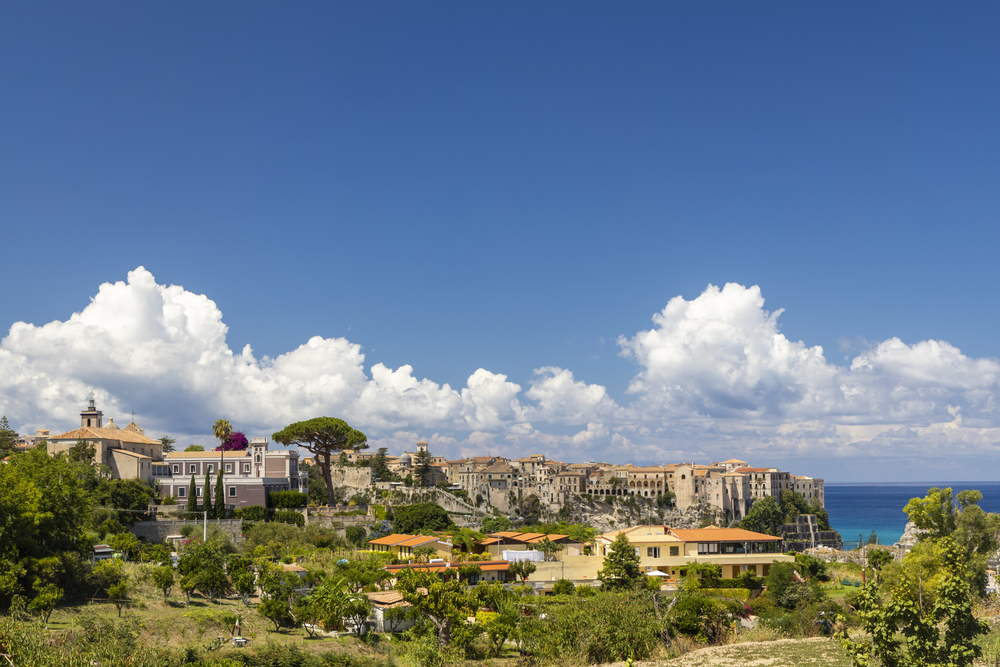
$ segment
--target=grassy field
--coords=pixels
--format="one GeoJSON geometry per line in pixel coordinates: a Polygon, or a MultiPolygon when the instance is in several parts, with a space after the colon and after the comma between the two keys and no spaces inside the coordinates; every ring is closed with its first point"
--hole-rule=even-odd
{"type": "MultiPolygon", "coordinates": [[[[162,599],[155,601],[147,600],[129,608],[122,613],[137,616],[142,624],[146,638],[151,645],[173,648],[192,646],[204,648],[222,639],[228,644],[232,634],[233,620],[239,615],[242,636],[250,639],[253,646],[268,643],[293,643],[310,652],[321,652],[342,649],[357,643],[354,638],[309,638],[302,628],[283,628],[276,632],[273,624],[259,616],[253,608],[247,608],[240,600],[222,600],[212,603],[195,598],[188,608],[182,600],[171,599],[165,604],[162,599]]],[[[47,625],[51,632],[57,633],[81,629],[80,620],[85,613],[114,618],[118,616],[118,610],[110,603],[95,603],[62,607],[55,610],[47,625]]]]}

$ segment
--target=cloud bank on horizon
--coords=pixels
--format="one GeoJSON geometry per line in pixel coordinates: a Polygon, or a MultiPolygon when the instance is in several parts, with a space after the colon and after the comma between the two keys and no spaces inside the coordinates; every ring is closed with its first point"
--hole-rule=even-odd
{"type": "Polygon", "coordinates": [[[760,289],[730,283],[721,288],[710,285],[695,299],[673,298],[652,318],[653,328],[618,338],[621,357],[635,364],[636,372],[625,397],[615,401],[604,387],[577,379],[568,368],[539,367],[526,389],[504,375],[480,367],[460,389],[415,376],[409,364],[393,369],[376,362],[367,369],[361,346],[344,338],[313,337],[299,347],[274,358],[256,358],[249,344],[237,353],[228,347],[222,312],[209,297],[158,283],[147,269],[138,266],[124,282],[102,284],[89,306],[67,319],[38,326],[17,321],[0,343],[0,409],[20,429],[73,427],[84,398],[92,389],[106,414],[123,415],[126,405],[148,429],[180,436],[206,436],[205,426],[223,415],[251,434],[268,434],[294,421],[321,415],[340,416],[367,433],[373,444],[397,451],[424,436],[439,452],[452,456],[489,451],[520,454],[544,451],[572,460],[655,462],[729,457],[735,452],[757,459],[882,455],[899,457],[974,456],[997,452],[1000,439],[1000,361],[970,358],[945,341],[924,341],[910,345],[894,338],[875,344],[842,366],[828,362],[821,347],[788,340],[778,329],[779,310],[766,312],[760,289]]]}

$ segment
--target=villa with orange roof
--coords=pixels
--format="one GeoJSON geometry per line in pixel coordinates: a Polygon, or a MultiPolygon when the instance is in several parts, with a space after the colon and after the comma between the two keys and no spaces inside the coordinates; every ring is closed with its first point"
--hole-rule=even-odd
{"type": "Polygon", "coordinates": [[[391,553],[395,557],[401,560],[412,559],[417,549],[432,548],[436,554],[430,558],[449,560],[452,555],[453,544],[437,536],[398,534],[393,534],[368,541],[372,550],[391,553]]]}

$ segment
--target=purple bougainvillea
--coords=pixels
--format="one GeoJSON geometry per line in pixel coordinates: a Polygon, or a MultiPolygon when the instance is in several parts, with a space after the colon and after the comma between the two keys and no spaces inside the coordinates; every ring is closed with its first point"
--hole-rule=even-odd
{"type": "MultiPolygon", "coordinates": [[[[245,451],[248,447],[248,440],[244,433],[236,431],[231,433],[227,441],[221,447],[225,451],[245,451]]],[[[220,447],[216,447],[214,451],[218,451],[220,447]]]]}

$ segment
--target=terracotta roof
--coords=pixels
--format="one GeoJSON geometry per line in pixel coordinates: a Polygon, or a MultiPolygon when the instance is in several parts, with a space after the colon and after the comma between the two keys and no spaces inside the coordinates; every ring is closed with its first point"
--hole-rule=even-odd
{"type": "MultiPolygon", "coordinates": [[[[641,525],[608,532],[601,535],[598,537],[612,542],[620,533],[625,533],[627,537],[634,538],[640,541],[645,541],[651,538],[659,536],[670,536],[671,532],[669,527],[661,525],[641,525]]],[[[677,541],[675,538],[665,541],[677,541]]]]}
{"type": "Polygon", "coordinates": [[[163,445],[158,441],[147,437],[139,433],[122,429],[111,429],[91,427],[82,427],[59,435],[50,437],[49,441],[90,439],[113,440],[138,444],[163,445]]]}
{"type": "Polygon", "coordinates": [[[418,536],[403,534],[392,534],[367,542],[371,544],[389,546],[404,546],[411,547],[418,546],[442,539],[436,536],[418,536]]]}
{"type": "Polygon", "coordinates": [[[773,468],[757,468],[743,467],[735,470],[735,472],[741,472],[745,473],[749,472],[753,473],[774,472],[779,472],[773,468]]]}
{"type": "Polygon", "coordinates": [[[722,462],[724,464],[740,464],[749,465],[748,462],[733,458],[722,462]]]}
{"type": "Polygon", "coordinates": [[[509,540],[526,544],[536,544],[544,541],[547,537],[550,541],[557,542],[568,538],[568,535],[560,534],[526,533],[521,533],[509,531],[504,531],[488,535],[489,540],[485,540],[480,544],[495,544],[504,540],[509,540]]]}
{"type": "Polygon", "coordinates": [[[410,607],[410,603],[406,602],[398,591],[376,591],[364,593],[374,605],[384,609],[400,607],[410,607]]]}
{"type": "Polygon", "coordinates": [[[686,542],[740,541],[780,541],[782,538],[737,528],[722,528],[711,526],[703,529],[672,529],[673,533],[686,542]]]}
{"type": "MultiPolygon", "coordinates": [[[[171,452],[166,454],[163,458],[172,459],[195,458],[219,458],[219,451],[182,451],[180,452],[171,452]]],[[[244,458],[249,457],[249,451],[227,451],[223,453],[223,458],[244,458]]]]}
{"type": "Polygon", "coordinates": [[[489,473],[512,474],[517,473],[517,470],[513,468],[505,462],[497,462],[480,470],[481,473],[489,473]]]}
{"type": "Polygon", "coordinates": [[[439,564],[435,563],[431,564],[415,564],[389,565],[384,568],[391,572],[398,572],[402,570],[407,569],[436,573],[448,570],[457,570],[463,565],[474,565],[479,567],[483,571],[505,571],[509,569],[509,562],[504,560],[499,561],[487,561],[464,563],[449,562],[439,564]]]}
{"type": "Polygon", "coordinates": [[[151,461],[152,457],[146,455],[140,454],[123,449],[114,449],[110,450],[115,456],[120,454],[140,459],[147,459],[151,461]]]}

